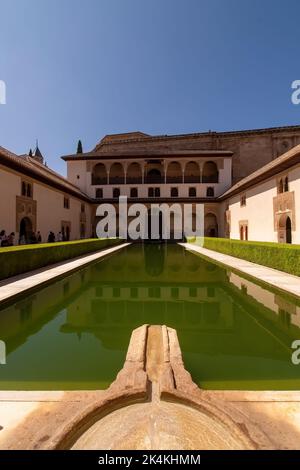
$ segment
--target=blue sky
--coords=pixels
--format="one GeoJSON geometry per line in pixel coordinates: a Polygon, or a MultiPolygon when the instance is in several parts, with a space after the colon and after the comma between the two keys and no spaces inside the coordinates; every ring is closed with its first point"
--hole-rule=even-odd
{"type": "Polygon", "coordinates": [[[65,163],[58,158],[64,154],[75,152],[78,138],[82,139],[84,150],[90,150],[104,134],[138,130],[153,134],[170,134],[219,130],[229,130],[300,124],[300,107],[291,103],[291,82],[300,78],[299,56],[300,30],[299,26],[300,4],[297,0],[147,0],[0,0],[0,79],[5,81],[7,89],[7,105],[0,105],[0,144],[17,153],[23,153],[34,146],[36,137],[49,166],[65,174],[65,163]]]}

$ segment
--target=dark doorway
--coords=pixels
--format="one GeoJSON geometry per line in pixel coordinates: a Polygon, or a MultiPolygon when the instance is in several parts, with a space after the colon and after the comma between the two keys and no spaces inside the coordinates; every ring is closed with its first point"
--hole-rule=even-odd
{"type": "Polygon", "coordinates": [[[19,234],[20,240],[23,240],[28,243],[30,241],[32,233],[32,221],[27,217],[23,217],[20,223],[20,227],[19,234]]]}
{"type": "Polygon", "coordinates": [[[287,217],[286,222],[286,243],[292,243],[292,232],[291,221],[290,217],[287,217]]]}

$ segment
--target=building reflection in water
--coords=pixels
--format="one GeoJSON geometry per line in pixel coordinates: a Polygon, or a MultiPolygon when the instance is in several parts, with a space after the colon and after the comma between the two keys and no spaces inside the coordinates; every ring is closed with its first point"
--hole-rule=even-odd
{"type": "Polygon", "coordinates": [[[106,351],[123,351],[119,359],[121,367],[132,329],[143,324],[166,324],[177,329],[185,360],[195,379],[203,384],[206,380],[235,380],[236,376],[243,377],[250,369],[252,378],[264,379],[278,370],[284,366],[288,369],[287,377],[300,375],[295,368],[291,371],[286,364],[289,359],[291,341],[300,337],[300,307],[294,299],[273,292],[188,252],[175,245],[150,244],[132,246],[104,260],[47,287],[27,298],[16,303],[0,312],[0,323],[1,339],[7,340],[8,352],[16,350],[40,333],[43,327],[63,312],[62,322],[52,332],[53,337],[45,339],[43,345],[45,349],[60,335],[73,338],[68,355],[60,360],[68,362],[72,356],[75,361],[78,354],[84,355],[88,344],[84,335],[91,335],[106,351]],[[264,363],[272,364],[271,371],[264,363]]]}

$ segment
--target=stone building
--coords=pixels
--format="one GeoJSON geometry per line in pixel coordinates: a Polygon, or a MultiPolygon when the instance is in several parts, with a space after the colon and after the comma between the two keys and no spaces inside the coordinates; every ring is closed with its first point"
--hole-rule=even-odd
{"type": "Polygon", "coordinates": [[[0,146],[0,199],[1,203],[0,218],[0,230],[5,230],[7,234],[14,232],[16,244],[22,237],[26,242],[30,241],[32,233],[40,231],[43,242],[47,241],[49,231],[53,231],[56,236],[60,231],[64,239],[69,240],[83,238],[90,235],[90,199],[80,189],[58,174],[51,170],[44,164],[43,158],[37,146],[34,156],[24,155],[18,156],[0,146]]]}
{"type": "Polygon", "coordinates": [[[300,202],[300,125],[276,128],[227,132],[210,132],[168,136],[151,136],[141,132],[107,135],[89,152],[62,156],[67,165],[67,179],[46,167],[41,154],[37,148],[33,156],[27,155],[18,156],[0,147],[0,175],[2,183],[0,187],[2,204],[0,229],[16,232],[18,238],[23,234],[27,238],[31,231],[40,230],[44,241],[50,229],[55,232],[62,231],[66,239],[75,239],[95,236],[97,220],[96,209],[100,203],[109,202],[118,209],[119,195],[127,196],[129,205],[136,202],[142,202],[148,207],[155,202],[171,204],[176,202],[182,205],[188,202],[202,203],[204,207],[206,236],[220,236],[242,239],[300,243],[300,232],[296,220],[300,202]]]}

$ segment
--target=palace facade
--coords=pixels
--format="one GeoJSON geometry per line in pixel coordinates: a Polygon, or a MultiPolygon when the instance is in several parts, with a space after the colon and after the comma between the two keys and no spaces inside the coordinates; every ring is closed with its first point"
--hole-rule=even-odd
{"type": "Polygon", "coordinates": [[[212,132],[170,136],[152,136],[139,132],[105,136],[90,152],[62,156],[67,165],[67,178],[63,178],[45,165],[39,149],[32,155],[16,155],[0,147],[0,172],[1,180],[0,191],[2,203],[0,229],[16,232],[16,241],[22,235],[30,239],[30,232],[40,230],[44,242],[49,231],[62,232],[65,239],[77,239],[95,236],[97,220],[96,209],[100,203],[108,202],[114,204],[117,210],[119,195],[127,196],[129,205],[139,201],[150,207],[151,203],[183,204],[189,202],[203,203],[205,216],[205,235],[276,242],[300,243],[300,231],[298,217],[300,206],[300,126],[285,127],[235,132],[212,132]]]}

